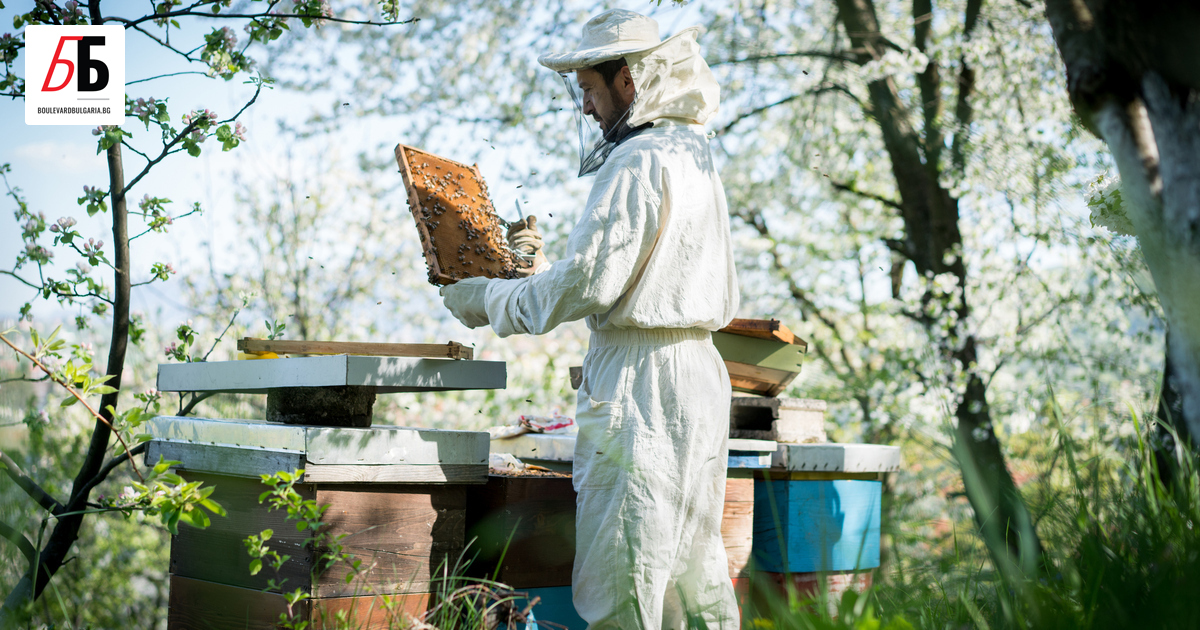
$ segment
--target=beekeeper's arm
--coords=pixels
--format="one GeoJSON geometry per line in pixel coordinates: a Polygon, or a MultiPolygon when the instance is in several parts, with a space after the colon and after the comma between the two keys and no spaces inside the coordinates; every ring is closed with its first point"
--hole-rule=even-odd
{"type": "Polygon", "coordinates": [[[609,311],[631,286],[654,245],[659,226],[659,195],[655,194],[634,169],[627,166],[615,170],[607,182],[597,182],[584,215],[569,237],[566,256],[534,276],[513,280],[469,280],[445,288],[446,304],[457,317],[469,326],[482,324],[485,318],[500,337],[516,334],[542,334],[562,323],[609,311]],[[483,303],[477,301],[482,291],[483,303]]]}

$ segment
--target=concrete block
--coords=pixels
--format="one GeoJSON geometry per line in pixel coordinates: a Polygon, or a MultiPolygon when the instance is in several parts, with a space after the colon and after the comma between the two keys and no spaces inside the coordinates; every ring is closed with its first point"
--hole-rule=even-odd
{"type": "Polygon", "coordinates": [[[824,426],[824,416],[827,406],[825,401],[813,399],[733,397],[731,402],[730,425],[730,438],[739,438],[770,440],[783,443],[820,443],[828,441],[824,426]]]}

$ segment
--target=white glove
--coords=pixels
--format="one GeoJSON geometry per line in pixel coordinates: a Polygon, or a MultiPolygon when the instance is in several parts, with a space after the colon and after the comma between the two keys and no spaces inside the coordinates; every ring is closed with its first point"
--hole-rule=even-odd
{"type": "Polygon", "coordinates": [[[533,258],[527,267],[525,261],[518,261],[517,272],[519,276],[526,277],[535,274],[538,268],[549,263],[542,251],[544,244],[540,231],[536,227],[536,216],[530,215],[526,219],[511,224],[507,232],[507,238],[511,248],[533,258]]]}
{"type": "Polygon", "coordinates": [[[485,292],[490,279],[479,277],[473,277],[460,280],[451,285],[443,286],[438,293],[444,297],[444,304],[454,317],[470,329],[488,325],[489,319],[486,310],[485,292]]]}

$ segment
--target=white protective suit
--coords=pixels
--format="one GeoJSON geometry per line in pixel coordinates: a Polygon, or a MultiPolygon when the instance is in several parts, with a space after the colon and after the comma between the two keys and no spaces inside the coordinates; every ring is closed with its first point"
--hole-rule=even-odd
{"type": "MultiPolygon", "coordinates": [[[[637,94],[629,124],[654,124],[619,144],[598,171],[585,212],[568,239],[566,258],[518,280],[486,280],[485,304],[451,306],[456,314],[483,311],[498,335],[546,333],[561,323],[586,318],[592,334],[578,397],[574,484],[578,493],[573,594],[576,609],[592,629],[611,628],[624,630],[698,627],[697,617],[709,628],[738,628],[739,618],[720,531],[726,479],[730,381],[709,333],[729,323],[739,306],[725,195],[700,124],[716,111],[719,89],[695,42],[699,29],[688,29],[648,52],[626,56],[637,94]]],[[[448,307],[457,288],[446,287],[448,307]]],[[[464,297],[478,289],[463,287],[464,297]]]]}

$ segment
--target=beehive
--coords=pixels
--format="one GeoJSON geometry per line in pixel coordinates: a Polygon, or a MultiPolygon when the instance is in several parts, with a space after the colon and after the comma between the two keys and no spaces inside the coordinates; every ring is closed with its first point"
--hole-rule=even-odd
{"type": "Polygon", "coordinates": [[[488,194],[487,186],[475,165],[469,166],[405,145],[396,145],[395,154],[408,194],[409,205],[416,222],[427,264],[430,282],[435,285],[452,284],[458,280],[471,277],[516,278],[516,257],[507,247],[505,235],[488,194]]]}

